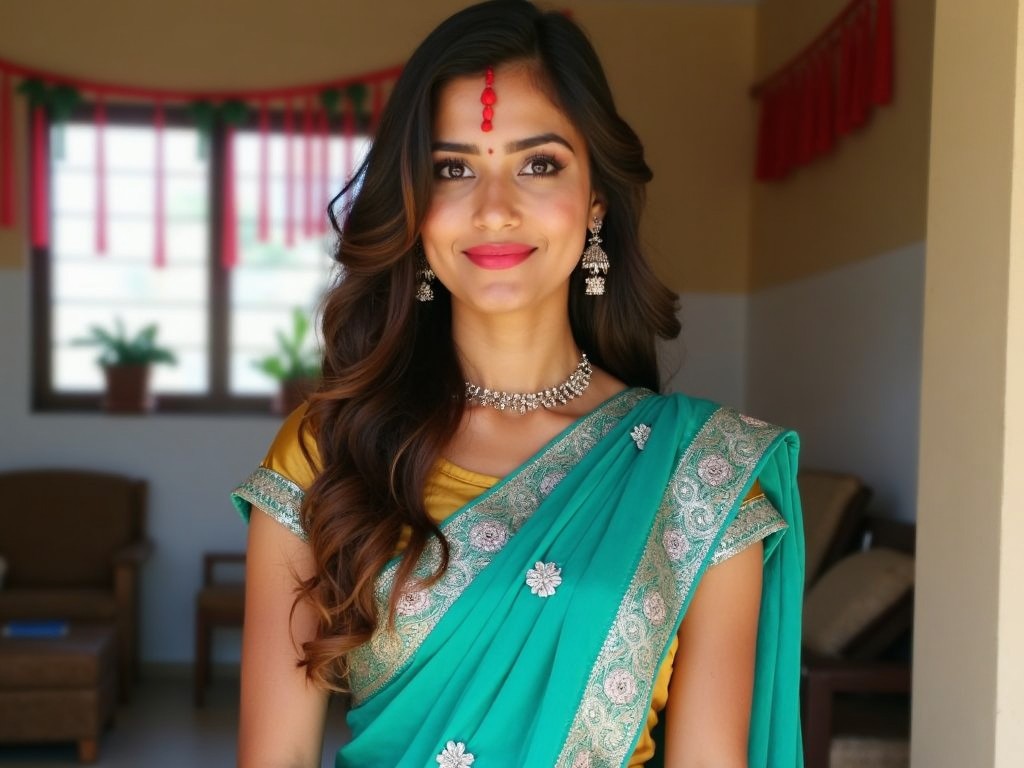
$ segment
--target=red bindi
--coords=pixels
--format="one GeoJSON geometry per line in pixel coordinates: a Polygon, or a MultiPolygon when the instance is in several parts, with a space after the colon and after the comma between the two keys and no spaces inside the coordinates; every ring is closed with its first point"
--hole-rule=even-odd
{"type": "MultiPolygon", "coordinates": [[[[497,100],[495,92],[493,88],[494,78],[493,68],[487,68],[485,75],[485,86],[481,95],[481,103],[484,105],[482,114],[483,120],[481,126],[482,131],[489,132],[493,129],[492,118],[493,120],[494,110],[493,106],[497,100]]],[[[494,152],[489,149],[489,153],[494,152]]]]}
{"type": "Polygon", "coordinates": [[[489,155],[493,155],[494,151],[493,148],[488,148],[488,150],[487,151],[489,155]]]}

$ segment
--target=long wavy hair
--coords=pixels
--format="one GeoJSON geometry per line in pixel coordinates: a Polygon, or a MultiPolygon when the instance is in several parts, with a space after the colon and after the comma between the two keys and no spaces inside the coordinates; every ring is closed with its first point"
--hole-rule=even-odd
{"type": "Polygon", "coordinates": [[[641,253],[638,231],[646,184],[652,177],[637,135],[618,114],[598,57],[583,32],[562,13],[541,11],[524,0],[497,0],[472,6],[443,21],[414,52],[395,85],[366,158],[336,201],[352,195],[342,226],[330,213],[339,241],[335,256],[343,276],[325,297],[323,316],[324,360],[322,389],[312,397],[302,428],[315,438],[317,477],[304,498],[303,519],[315,559],[315,575],[300,583],[296,603],[307,599],[320,617],[316,639],[303,643],[301,662],[310,680],[328,689],[343,690],[347,673],[346,653],[367,641],[381,620],[393,621],[395,606],[431,536],[438,540],[443,558],[435,580],[447,569],[449,545],[424,508],[423,487],[444,447],[454,436],[466,408],[463,373],[451,337],[451,295],[440,285],[431,303],[416,302],[416,242],[433,193],[432,116],[442,88],[456,77],[482,75],[487,68],[515,61],[531,64],[544,91],[587,140],[593,185],[608,206],[601,235],[613,268],[603,298],[584,296],[584,274],[578,268],[571,277],[569,315],[575,340],[595,364],[630,385],[659,389],[655,337],[673,338],[679,333],[675,295],[657,280],[641,253]],[[403,528],[410,530],[386,616],[380,616],[374,596],[374,579],[394,554],[403,528]]]}

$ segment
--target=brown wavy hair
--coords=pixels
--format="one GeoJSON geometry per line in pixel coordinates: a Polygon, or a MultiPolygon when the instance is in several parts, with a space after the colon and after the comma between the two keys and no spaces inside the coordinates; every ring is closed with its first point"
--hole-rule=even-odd
{"type": "Polygon", "coordinates": [[[435,581],[447,567],[449,545],[424,508],[423,490],[439,456],[459,426],[465,409],[464,376],[452,341],[450,293],[437,285],[433,302],[416,302],[416,242],[431,201],[433,174],[431,118],[441,89],[451,80],[513,61],[531,64],[538,83],[587,140],[593,185],[608,206],[601,235],[613,269],[603,298],[584,297],[584,274],[578,268],[571,278],[569,316],[576,343],[600,367],[630,385],[659,389],[655,337],[673,338],[679,333],[675,295],[659,282],[642,256],[638,231],[646,184],[652,178],[637,135],[618,114],[598,57],[583,32],[562,13],[543,12],[524,0],[496,0],[467,8],[444,21],[414,52],[394,87],[373,144],[354,177],[331,206],[331,219],[340,240],[335,254],[342,276],[325,297],[323,316],[324,374],[322,389],[312,397],[302,428],[314,436],[319,456],[317,477],[306,493],[302,515],[315,559],[316,575],[300,583],[296,601],[309,600],[319,615],[317,638],[303,644],[301,662],[312,682],[332,690],[344,689],[347,652],[367,641],[381,620],[374,597],[374,579],[394,554],[403,525],[412,532],[399,566],[386,620],[392,621],[397,600],[431,537],[438,539],[443,556],[435,581]],[[352,201],[340,226],[333,213],[334,204],[349,196],[352,201]]]}

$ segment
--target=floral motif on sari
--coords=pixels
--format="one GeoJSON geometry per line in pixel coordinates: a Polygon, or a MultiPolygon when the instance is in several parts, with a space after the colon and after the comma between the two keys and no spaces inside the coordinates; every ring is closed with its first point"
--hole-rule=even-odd
{"type": "MultiPolygon", "coordinates": [[[[624,391],[578,422],[543,451],[543,459],[530,462],[463,509],[449,517],[441,527],[450,549],[449,565],[443,576],[429,588],[428,600],[409,596],[428,593],[414,589],[400,598],[393,629],[382,622],[368,642],[349,653],[349,679],[354,705],[362,704],[398,675],[451,606],[481,571],[492,561],[567,473],[640,401],[655,394],[648,390],[637,388],[624,391]],[[414,604],[419,610],[409,610],[414,604]]],[[[398,566],[397,559],[384,569],[376,581],[375,594],[379,615],[385,617],[398,566]]],[[[413,579],[425,579],[437,571],[442,551],[436,539],[431,539],[414,570],[413,579]]]]}
{"type": "MultiPolygon", "coordinates": [[[[783,430],[722,407],[714,412],[684,453],[666,491],[640,561],[593,667],[556,765],[567,768],[623,765],[646,718],[651,694],[651,683],[677,624],[666,617],[679,617],[688,601],[701,570],[725,530],[724,521],[749,481],[763,454],[783,430]]],[[[761,534],[784,527],[766,499],[761,507],[751,507],[742,531],[730,530],[737,542],[750,539],[750,527],[762,526],[761,534]]],[[[721,545],[714,553],[716,560],[724,559],[721,545]]]]}

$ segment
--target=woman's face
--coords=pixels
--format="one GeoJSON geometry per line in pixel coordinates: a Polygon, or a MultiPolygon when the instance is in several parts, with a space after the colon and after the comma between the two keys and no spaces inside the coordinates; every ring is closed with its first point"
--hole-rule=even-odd
{"type": "Polygon", "coordinates": [[[592,191],[587,148],[582,136],[536,84],[524,64],[496,68],[493,87],[498,99],[494,105],[493,131],[483,132],[481,95],[485,85],[484,75],[455,79],[441,91],[433,128],[434,181],[432,202],[420,231],[425,253],[439,280],[451,291],[454,310],[493,314],[559,308],[564,315],[568,299],[568,280],[584,249],[587,228],[595,216],[603,219],[604,209],[592,191]]]}

